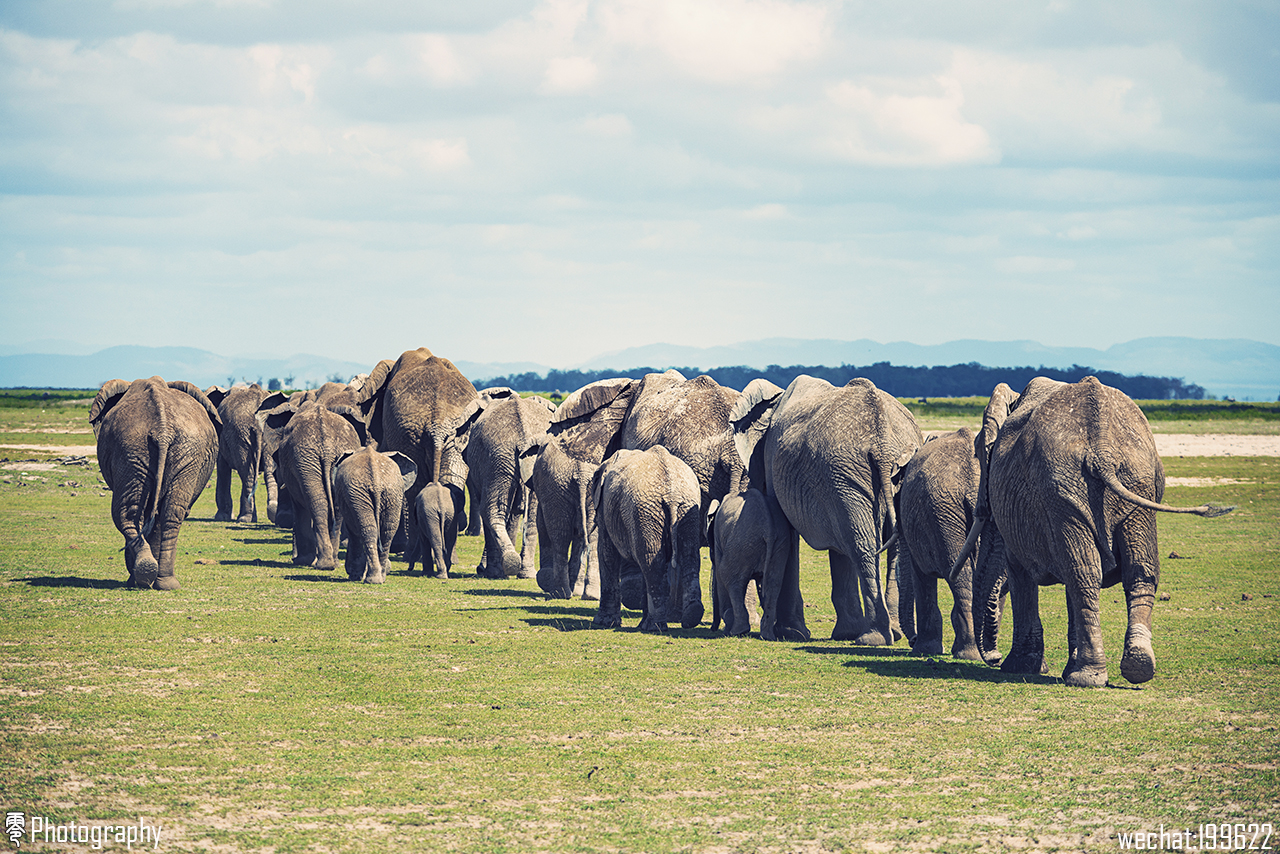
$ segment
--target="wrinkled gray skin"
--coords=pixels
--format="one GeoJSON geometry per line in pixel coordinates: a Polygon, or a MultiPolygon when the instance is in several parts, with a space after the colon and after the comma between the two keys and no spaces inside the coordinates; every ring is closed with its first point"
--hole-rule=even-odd
{"type": "Polygon", "coordinates": [[[761,624],[762,638],[809,639],[799,587],[799,536],[816,550],[828,550],[836,621],[831,638],[872,645],[891,644],[900,634],[898,623],[894,502],[902,470],[924,440],[914,418],[895,398],[877,389],[869,380],[858,377],[839,389],[820,379],[801,374],[783,392],[766,380],[753,380],[744,391],[731,414],[741,454],[754,485],[764,484],[766,493],[774,497],[795,531],[784,576],[766,575],[763,606],[777,615],[776,625],[761,624]],[[877,561],[882,545],[889,549],[886,583],[881,585],[877,561]]]}
{"type": "MultiPolygon", "coordinates": [[[[1100,589],[1121,583],[1125,592],[1129,620],[1120,673],[1133,684],[1150,680],[1156,673],[1150,620],[1160,571],[1155,511],[1217,516],[1234,509],[1209,505],[1181,508],[1161,504],[1165,474],[1144,414],[1127,396],[1089,376],[1071,385],[1040,377],[1033,380],[1006,411],[995,394],[984,418],[998,428],[981,483],[977,514],[966,548],[989,527],[1003,543],[1014,625],[1012,648],[1001,669],[1012,673],[1041,673],[1046,667],[1037,593],[1040,585],[1064,583],[1067,591],[1070,655],[1062,677],[1068,685],[1091,687],[1107,684],[1107,670],[1099,620],[1100,589]]],[[[991,608],[1002,580],[980,557],[974,584],[975,602],[991,608]]]]}
{"type": "MultiPolygon", "coordinates": [[[[404,352],[394,365],[385,360],[376,366],[362,386],[358,398],[361,407],[370,409],[369,428],[381,451],[402,451],[418,466],[418,479],[407,496],[411,507],[422,487],[431,481],[466,489],[468,473],[463,456],[473,424],[482,412],[480,399],[474,387],[449,360],[434,356],[427,348],[404,352]]],[[[418,540],[413,514],[408,514],[408,543],[418,540]]]]}
{"type": "Polygon", "coordinates": [[[131,587],[171,590],[181,587],[175,573],[176,544],[181,525],[213,472],[218,454],[218,431],[221,425],[217,410],[200,389],[185,381],[165,383],[159,376],[130,382],[117,379],[104,383],[90,408],[90,422],[96,435],[98,463],[105,483],[112,492],[112,520],[125,539],[125,562],[131,587]]]}
{"type": "MultiPolygon", "coordinates": [[[[973,433],[964,427],[954,432],[927,440],[904,469],[899,494],[900,547],[899,578],[901,591],[911,590],[914,595],[900,592],[899,606],[902,628],[917,655],[941,655],[943,651],[943,625],[937,597],[937,580],[949,578],[949,572],[963,547],[974,516],[980,473],[973,433]]],[[[965,561],[955,579],[949,581],[953,602],[951,620],[954,636],[951,654],[958,659],[981,660],[974,630],[972,599],[973,558],[965,561]]]]}
{"type": "MultiPolygon", "coordinates": [[[[359,403],[359,394],[368,375],[361,374],[346,384],[327,382],[317,389],[298,390],[286,396],[283,392],[270,392],[258,405],[254,418],[256,424],[257,416],[287,403],[291,404],[295,410],[300,409],[305,402],[317,402],[330,409],[336,406],[348,406],[359,410],[360,418],[366,425],[366,434],[372,402],[359,403]]],[[[287,488],[275,475],[277,464],[277,450],[270,435],[258,432],[255,437],[261,444],[259,455],[266,485],[268,502],[267,513],[269,521],[285,529],[292,529],[295,516],[292,497],[287,488]]]]}
{"type": "Polygon", "coordinates": [[[392,539],[400,527],[404,504],[404,493],[416,480],[416,467],[408,457],[398,452],[380,453],[372,446],[340,454],[333,470],[333,495],[337,513],[348,535],[345,566],[349,580],[381,585],[386,580],[392,539]]]}
{"type": "Polygon", "coordinates": [[[482,521],[485,546],[478,574],[492,578],[510,577],[533,578],[537,572],[535,563],[537,503],[522,475],[520,454],[545,436],[554,406],[541,396],[522,398],[508,387],[485,389],[479,393],[481,412],[471,429],[464,456],[482,521]],[[523,520],[526,526],[521,551],[517,551],[514,544],[523,520]]]}
{"type": "MultiPolygon", "coordinates": [[[[537,520],[540,566],[536,577],[540,588],[554,598],[578,596],[592,600],[599,599],[598,530],[594,523],[595,505],[590,486],[592,477],[605,458],[617,450],[619,432],[628,410],[636,381],[624,377],[593,382],[567,396],[553,413],[547,435],[521,453],[522,471],[529,471],[526,481],[538,498],[537,520]]],[[[637,568],[626,566],[623,571],[621,599],[624,605],[631,610],[642,610],[645,600],[644,581],[637,568]]]]}
{"type": "Polygon", "coordinates": [[[333,493],[333,474],[339,458],[346,452],[359,449],[365,442],[364,423],[358,411],[346,406],[331,410],[314,401],[305,402],[297,409],[291,401],[257,416],[264,435],[277,450],[278,466],[277,475],[293,497],[295,516],[293,528],[293,564],[327,570],[336,568],[341,534],[341,515],[333,493]]]}
{"type": "Polygon", "coordinates": [[[219,435],[219,454],[217,459],[215,489],[216,521],[223,522],[231,521],[233,508],[231,485],[231,474],[234,470],[239,476],[242,486],[239,504],[240,510],[236,522],[258,522],[255,496],[258,473],[263,472],[269,495],[277,493],[273,471],[263,463],[264,448],[259,435],[256,414],[257,409],[271,393],[255,383],[247,386],[236,386],[229,389],[214,386],[206,390],[206,396],[218,410],[222,425],[219,435]]]}
{"type": "MultiPolygon", "coordinates": [[[[729,415],[738,393],[720,386],[711,378],[705,375],[689,380],[673,369],[664,373],[651,373],[639,381],[620,378],[593,383],[565,398],[552,420],[551,436],[569,433],[565,451],[578,462],[598,464],[617,449],[640,450],[661,446],[691,467],[699,483],[701,519],[712,501],[743,487],[744,467],[734,445],[734,435],[729,425],[729,415]]],[[[540,571],[540,586],[553,596],[568,595],[568,573],[555,566],[549,571],[540,571]]],[[[641,579],[631,573],[624,581],[623,601],[629,608],[642,605],[641,579]]],[[[574,523],[561,521],[557,526],[567,531],[574,523]]]]}
{"type": "MultiPolygon", "coordinates": [[[[747,601],[748,585],[754,580],[758,596],[766,574],[784,574],[791,541],[791,528],[775,499],[753,488],[712,503],[708,516],[708,538],[712,568],[713,630],[724,619],[725,633],[732,636],[747,634],[752,628],[751,608],[747,601]]],[[[776,624],[776,614],[766,611],[759,620],[761,624],[776,624]]]]}
{"type": "Polygon", "coordinates": [[[601,580],[600,606],[592,625],[597,628],[621,628],[621,581],[623,564],[638,567],[645,583],[646,597],[640,631],[665,631],[667,622],[679,620],[683,628],[692,628],[700,622],[704,612],[699,583],[700,558],[699,549],[700,533],[699,490],[696,478],[689,466],[659,446],[647,451],[618,451],[597,470],[591,485],[596,504],[601,580]]]}
{"type": "MultiPolygon", "coordinates": [[[[594,525],[595,505],[590,493],[590,483],[599,463],[575,459],[562,440],[558,437],[546,439],[521,455],[521,465],[530,472],[526,482],[538,499],[537,526],[540,567],[536,576],[540,588],[554,598],[580,597],[586,600],[599,600],[600,590],[597,553],[598,531],[594,525]]],[[[628,608],[640,608],[644,597],[626,593],[622,598],[628,608]]]]}
{"type": "Polygon", "coordinates": [[[417,560],[421,557],[424,575],[447,579],[453,562],[453,554],[464,509],[464,493],[456,484],[444,485],[433,482],[425,485],[417,495],[412,508],[418,538],[411,546],[408,552],[408,571],[412,571],[417,560]]]}

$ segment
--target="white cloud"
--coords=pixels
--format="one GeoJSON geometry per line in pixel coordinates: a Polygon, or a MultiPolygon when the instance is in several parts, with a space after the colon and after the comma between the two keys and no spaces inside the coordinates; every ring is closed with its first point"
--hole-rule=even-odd
{"type": "Polygon", "coordinates": [[[1014,256],[997,259],[995,266],[997,270],[1004,273],[1019,274],[1030,274],[1068,272],[1075,269],[1075,261],[1069,259],[1027,256],[1014,256]]]}
{"type": "Polygon", "coordinates": [[[606,37],[612,43],[659,52],[683,71],[697,78],[727,84],[778,73],[791,64],[816,58],[826,44],[830,23],[826,7],[810,3],[787,3],[764,0],[606,0],[596,13],[606,37]]]}
{"type": "Polygon", "coordinates": [[[580,56],[570,56],[566,57],[554,57],[549,60],[540,90],[548,94],[563,94],[580,92],[591,87],[597,76],[597,66],[589,57],[580,56]]]}
{"type": "Polygon", "coordinates": [[[588,116],[581,121],[581,126],[583,130],[595,136],[606,138],[621,138],[628,137],[633,133],[633,128],[629,119],[623,114],[612,113],[608,114],[588,116]]]}

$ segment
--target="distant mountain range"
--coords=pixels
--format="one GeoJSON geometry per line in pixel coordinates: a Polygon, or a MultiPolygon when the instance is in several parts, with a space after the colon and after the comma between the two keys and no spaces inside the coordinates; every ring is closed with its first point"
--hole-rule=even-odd
{"type": "MultiPolygon", "coordinates": [[[[607,353],[568,368],[582,369],[691,367],[704,369],[740,365],[762,368],[772,365],[870,365],[879,362],[912,366],[954,365],[974,362],[991,367],[1067,367],[1079,365],[1133,375],[1176,377],[1203,386],[1210,395],[1274,401],[1280,393],[1280,346],[1244,339],[1141,338],[1104,349],[1049,347],[1030,341],[997,342],[970,340],[934,345],[778,338],[707,348],[658,344],[607,353]]],[[[299,387],[316,385],[330,378],[348,379],[373,365],[301,353],[284,359],[226,357],[196,348],[120,346],[89,354],[72,355],[27,353],[0,355],[0,387],[94,388],[107,379],[161,376],[167,379],[186,379],[202,387],[242,380],[268,382],[272,377],[299,387]]],[[[545,375],[550,367],[534,362],[484,363],[452,359],[462,372],[480,387],[491,377],[529,372],[545,375]]],[[[71,342],[47,342],[66,353],[76,348],[71,342]]]]}

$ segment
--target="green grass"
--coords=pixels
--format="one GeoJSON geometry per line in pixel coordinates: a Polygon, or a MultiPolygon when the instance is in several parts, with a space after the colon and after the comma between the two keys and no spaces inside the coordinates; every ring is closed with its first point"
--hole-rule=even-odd
{"type": "MultiPolygon", "coordinates": [[[[609,851],[1116,850],[1116,831],[1280,819],[1280,459],[1232,457],[1166,460],[1168,476],[1245,481],[1166,490],[1170,503],[1235,502],[1238,511],[1217,520],[1162,516],[1161,541],[1162,581],[1156,619],[1157,678],[1136,691],[1118,676],[1125,613],[1120,589],[1105,590],[1103,622],[1114,688],[1071,690],[1052,677],[1012,677],[975,663],[913,657],[905,647],[860,648],[827,639],[834,622],[825,557],[804,547],[802,581],[813,642],[787,644],[717,637],[707,627],[655,637],[635,632],[639,614],[624,612],[624,631],[590,631],[593,603],[546,601],[531,580],[488,581],[471,574],[444,582],[407,575],[401,562],[380,588],[339,582],[343,574],[290,566],[288,533],[266,524],[213,523],[212,483],[196,505],[179,541],[181,591],[126,591],[121,545],[94,467],[63,467],[0,483],[0,793],[6,809],[77,823],[159,822],[165,829],[160,851],[609,851]]],[[[1052,675],[1066,661],[1064,591],[1054,586],[1040,596],[1052,675]]],[[[469,572],[480,556],[480,539],[462,539],[460,571],[469,572]]]]}

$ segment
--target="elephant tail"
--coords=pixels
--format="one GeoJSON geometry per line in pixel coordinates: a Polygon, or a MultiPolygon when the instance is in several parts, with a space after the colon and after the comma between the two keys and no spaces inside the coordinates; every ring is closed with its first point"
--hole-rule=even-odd
{"type": "Polygon", "coordinates": [[[1092,470],[1113,492],[1126,501],[1154,511],[1196,515],[1206,518],[1215,518],[1229,513],[1235,509],[1234,505],[1228,506],[1208,504],[1191,507],[1178,507],[1156,502],[1134,493],[1122,484],[1116,474],[1115,467],[1099,458],[1097,454],[1091,451],[1087,459],[1092,470]]]}
{"type": "Polygon", "coordinates": [[[948,583],[953,584],[958,578],[964,565],[972,553],[987,520],[985,516],[975,515],[974,520],[971,526],[965,542],[962,547],[948,573],[948,583]]]}

